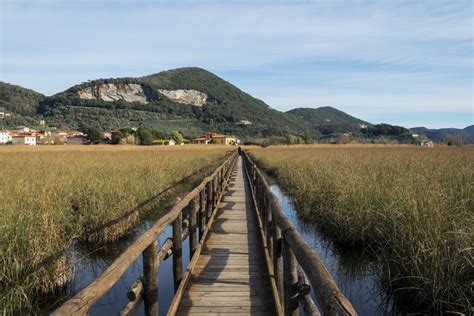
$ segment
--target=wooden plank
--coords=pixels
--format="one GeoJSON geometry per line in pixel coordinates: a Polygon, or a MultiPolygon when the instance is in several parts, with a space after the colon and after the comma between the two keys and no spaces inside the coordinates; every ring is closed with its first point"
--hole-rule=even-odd
{"type": "Polygon", "coordinates": [[[264,192],[271,206],[273,219],[282,232],[282,237],[294,253],[297,262],[302,268],[310,281],[313,288],[316,292],[324,314],[351,315],[358,315],[349,300],[343,294],[337,286],[334,280],[321,260],[312,248],[303,238],[292,222],[286,216],[280,205],[278,200],[270,188],[265,178],[258,168],[245,152],[242,152],[247,166],[251,166],[251,183],[253,188],[258,182],[258,190],[264,192]]]}
{"type": "Polygon", "coordinates": [[[177,314],[186,314],[199,313],[208,315],[226,313],[248,314],[263,313],[274,315],[274,300],[268,271],[264,255],[264,250],[249,188],[245,182],[241,159],[237,162],[229,185],[231,189],[224,193],[223,201],[219,205],[219,209],[215,212],[216,216],[205,244],[202,249],[200,257],[194,268],[185,292],[182,297],[177,314]]]}
{"type": "Polygon", "coordinates": [[[236,154],[233,154],[214,171],[213,174],[206,178],[195,188],[176,204],[169,212],[154,223],[152,227],[145,232],[132,243],[102,274],[89,285],[74,296],[53,312],[52,315],[85,315],[93,304],[96,302],[115,284],[142,253],[158,236],[164,232],[168,225],[172,223],[181,213],[186,206],[200,193],[207,184],[213,180],[220,171],[230,165],[236,159],[236,154]]]}

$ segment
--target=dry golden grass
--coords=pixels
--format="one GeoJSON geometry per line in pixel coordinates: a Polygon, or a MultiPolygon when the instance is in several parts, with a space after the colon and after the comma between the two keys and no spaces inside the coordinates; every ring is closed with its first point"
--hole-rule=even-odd
{"type": "Polygon", "coordinates": [[[372,146],[368,145],[328,146],[278,146],[261,149],[252,149],[251,153],[261,165],[275,176],[280,184],[295,200],[299,212],[308,220],[312,220],[340,243],[360,247],[369,251],[383,264],[383,279],[389,288],[395,291],[405,302],[425,302],[424,308],[431,312],[454,311],[467,313],[473,312],[471,283],[474,275],[473,263],[474,225],[474,147],[458,147],[418,148],[410,146],[372,146]]]}
{"type": "Polygon", "coordinates": [[[0,308],[6,314],[21,310],[29,310],[42,293],[51,291],[65,280],[70,270],[66,259],[61,253],[76,238],[98,242],[105,242],[117,239],[138,222],[138,213],[99,233],[88,236],[87,232],[118,218],[179,180],[210,164],[217,164],[230,148],[222,146],[185,146],[163,147],[113,146],[48,146],[44,147],[2,146],[0,152],[0,308]]]}

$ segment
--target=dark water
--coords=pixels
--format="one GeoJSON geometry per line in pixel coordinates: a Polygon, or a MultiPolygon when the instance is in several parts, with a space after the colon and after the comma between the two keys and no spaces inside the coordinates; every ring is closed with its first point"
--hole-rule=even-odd
{"type": "MultiPolygon", "coordinates": [[[[377,268],[363,256],[360,249],[339,249],[320,233],[314,225],[303,222],[297,215],[292,200],[274,183],[271,188],[289,219],[294,223],[304,238],[313,248],[329,270],[342,292],[351,302],[360,315],[389,315],[394,314],[393,302],[380,285],[377,275],[377,268]]],[[[76,258],[76,269],[74,278],[68,288],[68,292],[71,296],[84,288],[103,273],[118,256],[122,252],[132,243],[135,238],[148,229],[157,220],[152,218],[146,221],[130,236],[124,240],[104,248],[91,250],[77,247],[72,255],[76,258]]],[[[126,294],[133,282],[143,274],[141,255],[121,278],[90,310],[90,315],[117,315],[127,302],[126,294]]],[[[159,307],[161,315],[165,315],[174,295],[172,269],[172,257],[170,257],[159,266],[159,307]]],[[[188,237],[183,243],[183,266],[186,267],[189,262],[188,237]]],[[[172,234],[172,227],[168,226],[164,233],[158,238],[159,246],[172,234]]],[[[143,303],[137,314],[144,315],[143,303]]],[[[156,210],[156,218],[165,210],[156,210]]]]}
{"type": "Polygon", "coordinates": [[[381,288],[376,267],[369,261],[365,257],[360,249],[337,249],[331,241],[323,236],[313,224],[306,223],[298,217],[292,200],[280,189],[278,185],[274,184],[271,187],[287,217],[291,220],[307,243],[314,249],[325,265],[333,277],[336,283],[345,296],[349,299],[359,315],[391,315],[396,313],[393,302],[384,289],[381,288]]]}
{"type": "MultiPolygon", "coordinates": [[[[132,235],[128,241],[123,241],[118,245],[114,245],[113,249],[103,249],[90,253],[85,249],[78,250],[76,254],[76,271],[74,279],[71,283],[69,289],[70,293],[76,293],[84,288],[103,273],[117,257],[134,239],[132,235]],[[110,256],[108,253],[114,253],[110,256]]],[[[117,315],[120,311],[128,302],[126,294],[132,284],[136,280],[143,274],[142,259],[140,255],[135,262],[124,274],[121,278],[90,310],[89,315],[117,315]]],[[[174,295],[173,277],[172,270],[172,256],[160,264],[158,272],[159,276],[159,304],[160,314],[165,315],[174,295]]],[[[186,267],[189,262],[189,250],[188,237],[183,243],[183,266],[186,267]]],[[[172,228],[171,224],[158,239],[159,245],[172,235],[172,228]]],[[[144,223],[136,232],[135,235],[139,235],[151,226],[152,221],[144,223]]],[[[144,307],[142,303],[137,315],[144,315],[144,307]]]]}

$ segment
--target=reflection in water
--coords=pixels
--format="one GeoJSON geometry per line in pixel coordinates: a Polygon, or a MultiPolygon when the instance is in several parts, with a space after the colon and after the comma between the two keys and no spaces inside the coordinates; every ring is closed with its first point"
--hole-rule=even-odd
{"type": "MultiPolygon", "coordinates": [[[[128,240],[114,246],[113,249],[102,249],[97,252],[88,253],[81,256],[80,253],[85,253],[85,249],[80,249],[77,254],[76,273],[74,280],[70,285],[70,293],[76,293],[85,287],[102,274],[125,248],[132,242],[134,238],[129,238],[128,240]]],[[[89,315],[117,315],[127,302],[127,298],[126,294],[133,282],[141,276],[143,272],[141,256],[135,262],[124,274],[120,280],[90,309],[89,315]]],[[[158,271],[159,277],[159,304],[160,314],[166,314],[174,294],[172,266],[172,256],[161,264],[158,271]]],[[[183,242],[183,266],[185,267],[189,264],[188,239],[183,242]]],[[[164,242],[167,238],[172,236],[172,227],[168,226],[164,233],[158,239],[159,243],[164,242]]],[[[137,236],[149,228],[151,222],[147,222],[136,233],[137,236]]],[[[142,303],[140,308],[137,312],[137,315],[144,315],[144,307],[142,303]]]]}
{"type": "Polygon", "coordinates": [[[292,201],[276,184],[272,184],[271,189],[280,202],[280,204],[286,215],[293,223],[306,241],[314,249],[325,265],[333,277],[336,283],[345,296],[350,300],[359,315],[387,315],[395,314],[392,301],[385,291],[381,288],[379,280],[376,266],[370,262],[360,249],[339,249],[327,238],[325,238],[313,224],[303,222],[303,220],[298,217],[292,201]]]}
{"type": "MultiPolygon", "coordinates": [[[[393,303],[384,290],[380,287],[375,266],[364,255],[360,249],[339,249],[328,239],[321,235],[314,225],[304,222],[298,218],[291,199],[285,195],[277,185],[271,185],[272,190],[279,200],[282,207],[289,219],[293,222],[304,238],[313,248],[324,263],[343,293],[351,302],[360,315],[381,315],[394,314],[393,303]]],[[[131,244],[135,238],[145,231],[168,209],[164,207],[160,210],[156,210],[155,218],[150,218],[146,221],[130,236],[118,242],[99,249],[90,249],[78,246],[74,249],[72,254],[76,261],[75,276],[68,289],[69,295],[73,295],[83,289],[104,272],[123,250],[131,244]]],[[[90,315],[115,315],[128,303],[126,294],[133,282],[141,276],[143,272],[141,256],[132,264],[119,281],[90,309],[90,315]]],[[[166,314],[174,294],[172,266],[172,258],[170,257],[159,266],[159,307],[161,316],[166,314]]],[[[187,266],[189,262],[188,237],[183,243],[183,267],[187,266]]],[[[170,225],[158,240],[160,244],[172,235],[172,229],[170,225]]],[[[144,308],[142,304],[136,315],[144,315],[144,308]]]]}

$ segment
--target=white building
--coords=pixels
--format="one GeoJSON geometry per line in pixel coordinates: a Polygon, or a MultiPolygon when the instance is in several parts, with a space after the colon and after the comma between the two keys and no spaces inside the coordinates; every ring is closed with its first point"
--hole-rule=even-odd
{"type": "Polygon", "coordinates": [[[18,132],[23,133],[28,133],[30,132],[30,128],[25,126],[18,126],[17,129],[18,132]]]}
{"type": "Polygon", "coordinates": [[[36,136],[30,135],[16,135],[12,137],[12,143],[15,144],[20,144],[32,146],[36,146],[36,136]]]}
{"type": "Polygon", "coordinates": [[[12,141],[12,137],[8,131],[0,131],[0,144],[5,144],[12,141]]]}

